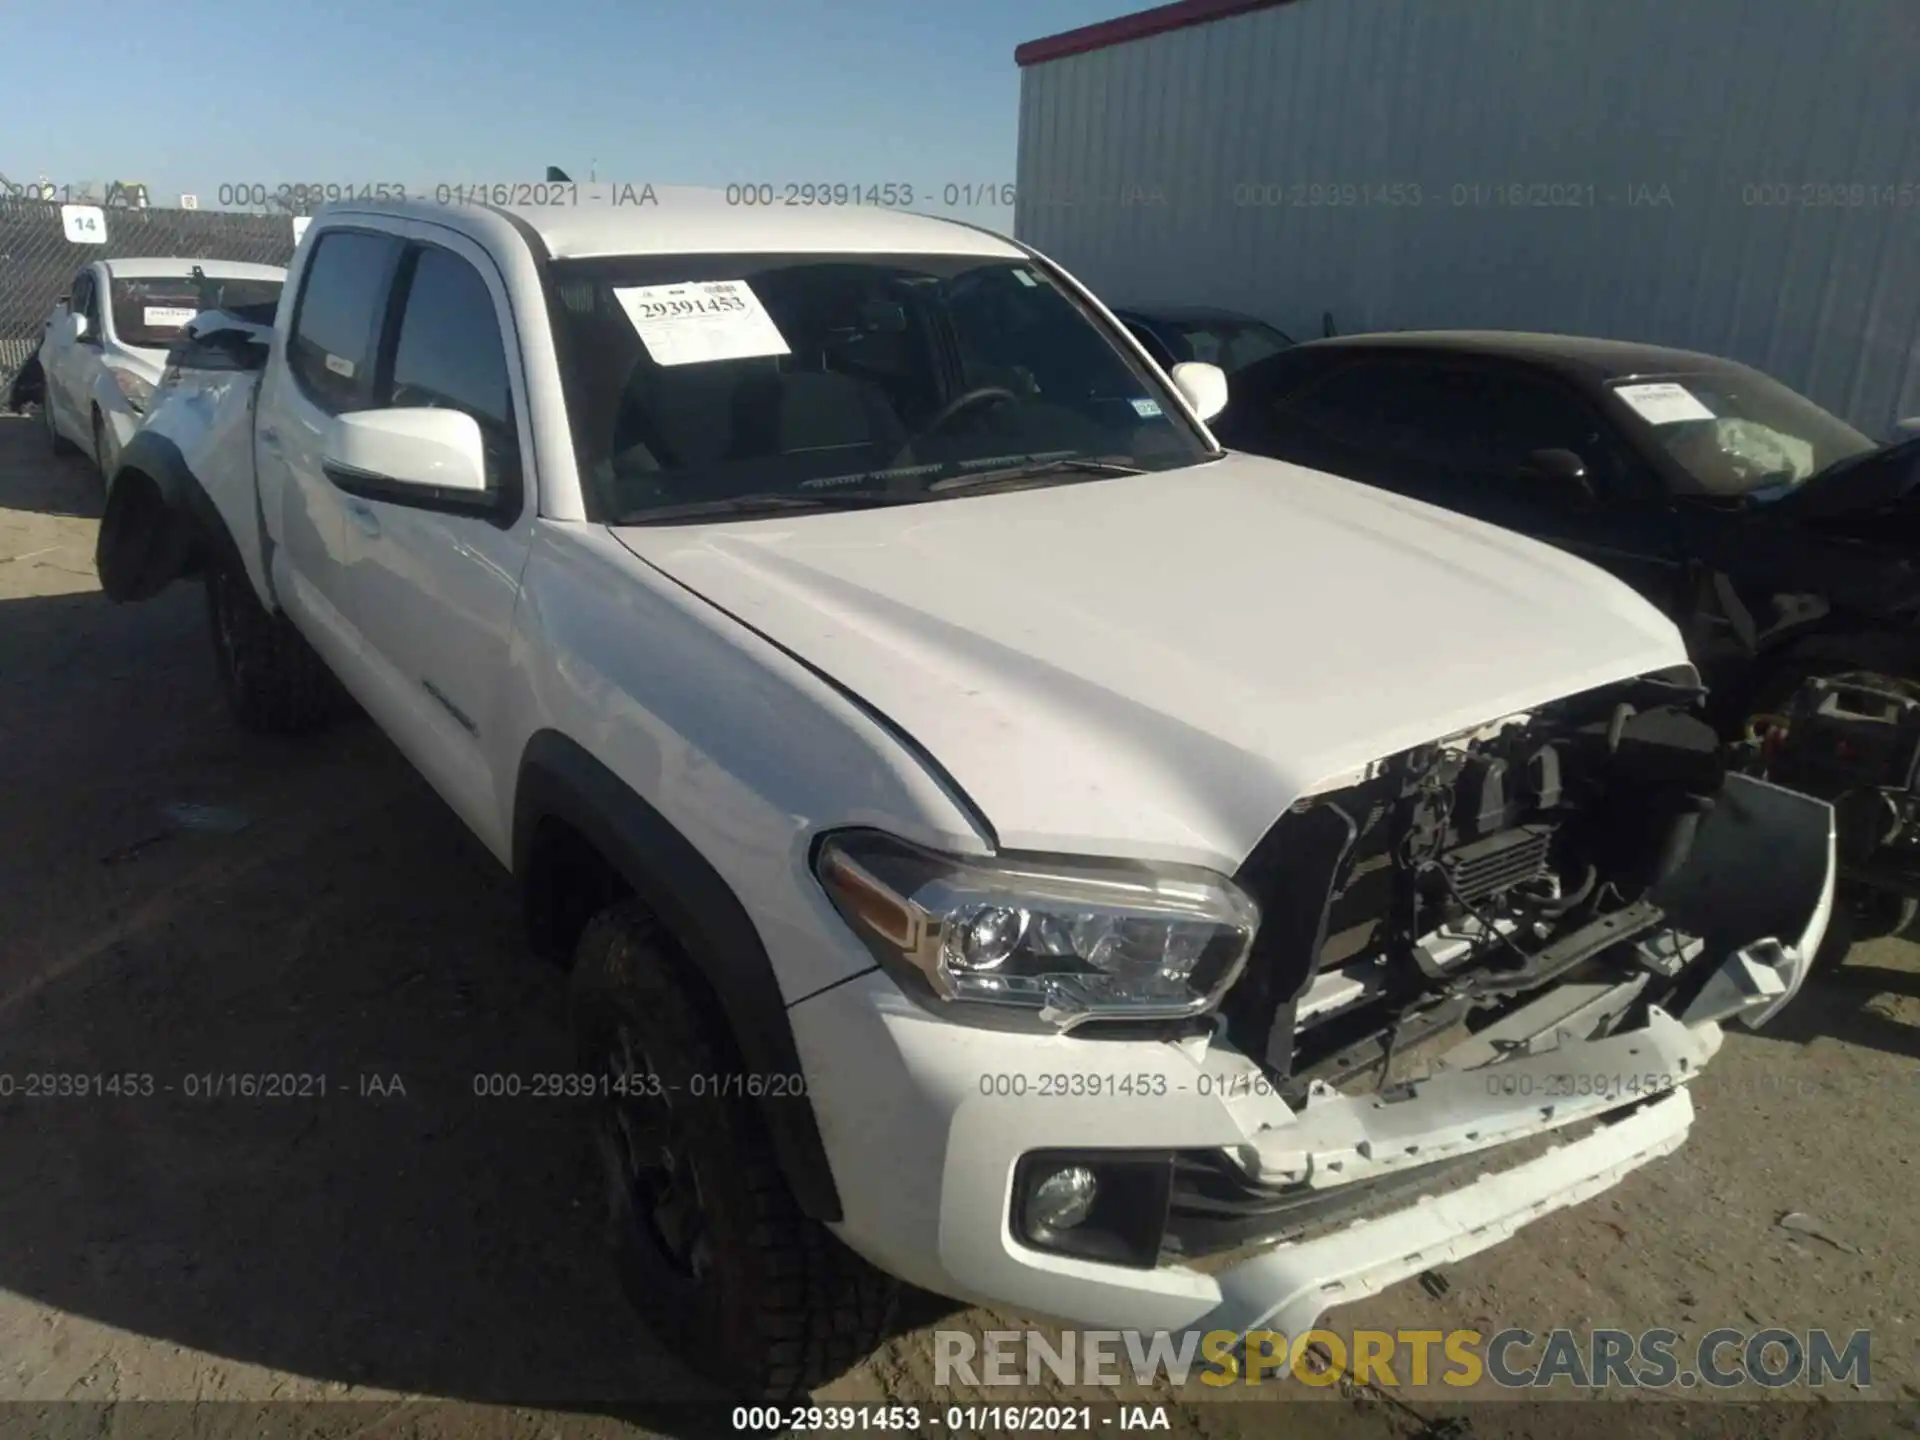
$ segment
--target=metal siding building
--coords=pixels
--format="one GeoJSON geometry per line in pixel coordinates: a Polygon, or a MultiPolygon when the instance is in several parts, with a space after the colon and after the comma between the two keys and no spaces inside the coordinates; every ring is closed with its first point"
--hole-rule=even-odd
{"type": "Polygon", "coordinates": [[[1117,304],[1210,304],[1260,315],[1297,336],[1318,335],[1326,311],[1342,331],[1461,327],[1545,330],[1642,340],[1723,354],[1767,371],[1880,437],[1896,417],[1920,414],[1920,0],[1189,0],[1023,46],[1015,231],[1117,304]]]}

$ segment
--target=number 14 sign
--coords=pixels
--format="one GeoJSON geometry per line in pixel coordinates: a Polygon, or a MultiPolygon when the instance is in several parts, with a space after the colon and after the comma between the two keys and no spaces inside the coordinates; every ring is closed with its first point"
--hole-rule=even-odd
{"type": "Polygon", "coordinates": [[[105,216],[101,207],[93,205],[63,204],[61,208],[63,231],[67,242],[79,244],[104,244],[107,238],[105,216]]]}

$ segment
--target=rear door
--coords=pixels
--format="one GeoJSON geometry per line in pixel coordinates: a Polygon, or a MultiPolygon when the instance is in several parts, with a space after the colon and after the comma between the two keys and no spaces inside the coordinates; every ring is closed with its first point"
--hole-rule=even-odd
{"type": "Polygon", "coordinates": [[[514,774],[513,757],[488,749],[503,740],[500,712],[516,598],[536,512],[525,380],[508,292],[493,260],[473,241],[427,222],[410,222],[397,227],[407,241],[375,362],[375,397],[379,406],[452,408],[475,418],[485,441],[490,497],[486,514],[414,499],[345,498],[349,618],[362,639],[370,689],[365,701],[430,782],[504,860],[510,851],[505,822],[510,797],[495,794],[494,776],[514,774]]]}
{"type": "Polygon", "coordinates": [[[348,615],[345,496],[325,477],[322,460],[328,428],[334,417],[374,404],[374,359],[394,276],[405,247],[396,236],[368,230],[332,226],[316,237],[295,283],[298,287],[290,322],[264,375],[256,419],[256,465],[261,504],[275,542],[272,572],[276,595],[327,661],[357,695],[365,688],[364,661],[357,632],[348,615]]]}

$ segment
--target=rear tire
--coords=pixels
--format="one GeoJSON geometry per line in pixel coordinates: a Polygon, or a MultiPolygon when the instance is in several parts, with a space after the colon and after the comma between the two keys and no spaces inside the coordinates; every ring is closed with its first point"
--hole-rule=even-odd
{"type": "Polygon", "coordinates": [[[55,455],[65,455],[77,452],[78,447],[64,437],[59,431],[50,402],[43,396],[40,405],[43,428],[48,444],[50,452],[55,455]]]}
{"type": "Polygon", "coordinates": [[[289,735],[312,731],[337,718],[344,706],[343,695],[329,670],[283,614],[268,612],[254,591],[252,581],[234,558],[216,555],[208,560],[204,577],[211,633],[224,694],[234,717],[244,730],[262,735],[289,735]]]}
{"type": "Polygon", "coordinates": [[[724,1022],[673,941],[642,906],[624,901],[591,919],[579,944],[571,984],[572,1020],[582,1069],[595,1079],[596,1137],[608,1186],[608,1236],[621,1284],[646,1325],[695,1370],[744,1399],[792,1400],[856,1366],[885,1338],[900,1288],[799,1210],[781,1172],[758,1104],[716,1078],[742,1074],[724,1022]]]}

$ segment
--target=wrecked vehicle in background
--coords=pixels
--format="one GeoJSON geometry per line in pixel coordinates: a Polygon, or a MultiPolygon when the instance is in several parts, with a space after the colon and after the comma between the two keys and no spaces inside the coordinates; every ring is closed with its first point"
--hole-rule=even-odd
{"type": "Polygon", "coordinates": [[[1920,840],[1913,836],[1913,750],[1883,762],[1890,702],[1864,699],[1872,716],[1838,710],[1832,690],[1807,688],[1813,680],[1898,692],[1920,679],[1920,445],[1910,421],[1883,445],[1759,370],[1714,356],[1614,340],[1501,331],[1431,331],[1344,336],[1296,346],[1243,370],[1217,431],[1228,445],[1324,470],[1434,503],[1546,540],[1611,570],[1676,619],[1711,690],[1712,717],[1742,766],[1766,775],[1773,756],[1814,793],[1864,821],[1842,827],[1842,903],[1826,958],[1842,958],[1849,939],[1898,931],[1920,912],[1920,840]],[[1786,733],[1803,697],[1827,707],[1799,740],[1786,733]],[[1841,724],[1850,730],[1856,765],[1830,749],[1841,724]]]}
{"type": "Polygon", "coordinates": [[[114,478],[96,560],[108,596],[134,601],[197,574],[225,692],[244,728],[292,733],[328,719],[336,681],[366,708],[520,884],[535,950],[570,966],[581,1085],[598,1121],[615,1265],[642,1316],[692,1362],[734,1389],[791,1397],[861,1360],[886,1331],[892,1283],[1102,1328],[1302,1331],[1328,1308],[1489,1245],[1681,1144],[1723,1022],[1764,1025],[1798,990],[1832,908],[1831,807],[1726,768],[1676,628],[1614,577],[1527,538],[1296,466],[1222,451],[1205,425],[1226,397],[1215,367],[1160,368],[1102,304],[1044,255],[971,226],[888,211],[754,211],[671,191],[656,209],[345,203],[314,216],[271,330],[200,316],[114,478]]]}

